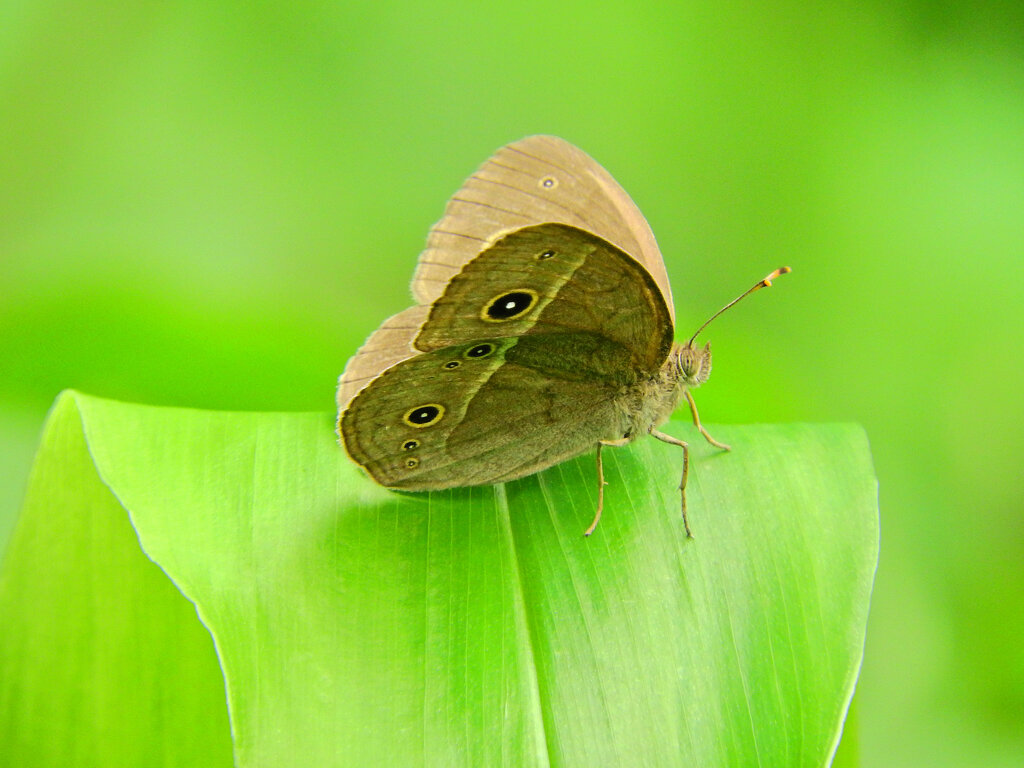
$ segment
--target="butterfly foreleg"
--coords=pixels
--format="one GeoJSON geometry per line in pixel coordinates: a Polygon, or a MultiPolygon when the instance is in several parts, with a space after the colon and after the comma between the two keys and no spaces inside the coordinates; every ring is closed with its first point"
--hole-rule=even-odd
{"type": "Polygon", "coordinates": [[[689,404],[694,424],[708,442],[716,447],[726,450],[731,450],[730,446],[715,440],[701,424],[696,404],[690,391],[686,389],[685,396],[689,404]]]}
{"type": "Polygon", "coordinates": [[[687,538],[693,539],[687,516],[687,507],[685,490],[687,482],[689,466],[689,446],[686,442],[652,428],[650,434],[657,439],[662,441],[682,448],[683,452],[683,466],[681,480],[679,487],[681,498],[681,507],[682,519],[687,538]]]}
{"type": "Polygon", "coordinates": [[[604,488],[607,483],[604,478],[603,469],[603,463],[601,453],[603,446],[622,446],[629,443],[631,439],[625,438],[615,440],[603,440],[598,442],[596,448],[596,462],[598,477],[598,499],[596,511],[594,518],[590,526],[585,531],[584,536],[589,537],[597,527],[599,521],[603,510],[604,488]]]}

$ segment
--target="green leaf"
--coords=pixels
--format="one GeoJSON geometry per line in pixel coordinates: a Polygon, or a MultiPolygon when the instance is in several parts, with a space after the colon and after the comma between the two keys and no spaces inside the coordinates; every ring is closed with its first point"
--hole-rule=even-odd
{"type": "MultiPolygon", "coordinates": [[[[507,485],[422,494],[396,494],[370,483],[339,449],[328,414],[224,413],[128,405],[69,392],[52,411],[0,581],[0,741],[13,765],[237,765],[241,766],[422,765],[824,765],[835,750],[860,663],[878,543],[876,487],[863,431],[838,425],[717,427],[711,431],[734,447],[722,454],[696,437],[688,497],[694,541],[685,540],[678,512],[679,451],[651,439],[605,453],[608,485],[604,518],[593,537],[583,538],[597,495],[592,455],[507,485]]],[[[673,422],[668,431],[692,438],[693,428],[673,422]]]]}

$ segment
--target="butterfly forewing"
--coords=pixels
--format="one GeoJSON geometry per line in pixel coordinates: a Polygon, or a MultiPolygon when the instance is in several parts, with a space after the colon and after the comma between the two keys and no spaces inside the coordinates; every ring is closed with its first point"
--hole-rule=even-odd
{"type": "Polygon", "coordinates": [[[630,256],[598,237],[574,227],[551,223],[523,228],[507,235],[463,267],[435,302],[426,323],[414,342],[417,349],[428,351],[490,335],[531,336],[586,334],[603,336],[621,349],[615,368],[627,368],[638,375],[657,371],[665,360],[672,342],[672,323],[661,292],[647,271],[630,256]]]}
{"type": "Polygon", "coordinates": [[[449,202],[443,217],[433,228],[419,262],[412,286],[417,302],[427,304],[441,296],[451,278],[493,241],[512,230],[547,222],[561,222],[591,232],[630,254],[647,269],[665,299],[670,318],[674,318],[669,281],[656,241],[643,215],[618,183],[601,166],[581,150],[558,137],[531,136],[502,148],[470,177],[449,202]]]}

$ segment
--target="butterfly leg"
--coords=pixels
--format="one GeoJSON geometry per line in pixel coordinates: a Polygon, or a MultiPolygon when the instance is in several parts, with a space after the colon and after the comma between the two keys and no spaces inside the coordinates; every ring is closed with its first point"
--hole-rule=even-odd
{"type": "Polygon", "coordinates": [[[649,432],[653,437],[664,442],[681,447],[683,451],[683,467],[680,485],[682,518],[687,538],[692,539],[693,537],[688,521],[687,514],[687,508],[685,490],[687,482],[689,466],[689,447],[688,443],[654,429],[649,432]]]}
{"type": "Polygon", "coordinates": [[[694,425],[695,425],[708,442],[716,447],[726,450],[731,450],[731,447],[714,439],[701,424],[696,404],[690,391],[686,389],[685,395],[690,407],[694,425]]]}
{"type": "Polygon", "coordinates": [[[603,446],[621,446],[630,443],[629,439],[624,438],[619,440],[605,441],[598,442],[596,450],[596,460],[598,476],[598,500],[595,516],[591,524],[584,533],[584,537],[589,537],[596,528],[601,517],[603,509],[604,491],[604,487],[608,483],[604,480],[603,467],[603,463],[601,453],[603,446]]]}

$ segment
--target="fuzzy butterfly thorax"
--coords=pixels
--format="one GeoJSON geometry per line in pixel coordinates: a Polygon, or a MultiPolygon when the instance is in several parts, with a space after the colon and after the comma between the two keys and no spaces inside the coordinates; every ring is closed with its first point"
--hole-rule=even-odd
{"type": "Polygon", "coordinates": [[[657,373],[625,388],[617,400],[617,404],[624,414],[628,426],[621,437],[631,440],[646,434],[667,421],[683,400],[688,389],[696,388],[708,379],[711,369],[711,354],[710,343],[701,348],[686,344],[674,343],[668,357],[657,373]]]}

